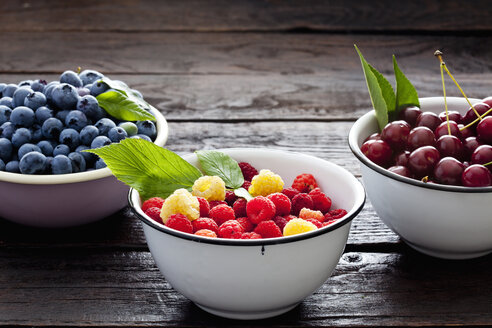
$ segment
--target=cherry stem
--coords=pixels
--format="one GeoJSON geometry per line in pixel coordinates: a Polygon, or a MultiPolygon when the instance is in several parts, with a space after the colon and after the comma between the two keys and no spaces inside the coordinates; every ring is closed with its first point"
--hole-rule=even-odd
{"type": "Polygon", "coordinates": [[[451,135],[451,132],[449,120],[448,109],[446,96],[445,83],[443,69],[444,63],[442,59],[442,53],[437,51],[436,50],[435,54],[438,58],[441,64],[440,65],[440,70],[442,83],[443,95],[444,99],[445,111],[447,123],[448,134],[451,135]]]}
{"type": "Polygon", "coordinates": [[[467,125],[460,129],[458,130],[462,131],[472,126],[476,123],[480,121],[482,119],[487,115],[492,112],[492,108],[488,110],[478,118],[473,121],[467,125]]]}
{"type": "Polygon", "coordinates": [[[491,162],[489,162],[485,164],[483,164],[483,166],[487,166],[492,164],[492,160],[491,162]]]}

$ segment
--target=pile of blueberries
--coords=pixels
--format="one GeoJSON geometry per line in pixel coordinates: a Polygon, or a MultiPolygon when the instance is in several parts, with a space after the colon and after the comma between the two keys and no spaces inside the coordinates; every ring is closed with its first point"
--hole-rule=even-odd
{"type": "MultiPolygon", "coordinates": [[[[60,75],[60,81],[28,80],[15,84],[0,83],[0,171],[27,174],[63,174],[80,172],[103,168],[106,166],[103,160],[94,154],[81,151],[101,147],[126,138],[141,138],[153,142],[157,133],[155,124],[150,120],[135,122],[121,121],[109,115],[99,105],[96,97],[109,89],[108,85],[99,81],[104,75],[94,70],[85,70],[78,74],[72,71],[67,71],[60,75]]],[[[140,95],[139,91],[133,90],[140,95]]]]}

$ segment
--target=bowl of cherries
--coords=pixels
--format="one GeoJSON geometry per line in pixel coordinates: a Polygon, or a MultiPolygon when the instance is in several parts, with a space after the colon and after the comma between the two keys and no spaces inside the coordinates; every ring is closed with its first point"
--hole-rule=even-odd
{"type": "Polygon", "coordinates": [[[492,136],[492,96],[482,100],[453,97],[430,97],[417,99],[418,106],[407,106],[391,113],[387,123],[383,124],[377,116],[377,109],[362,116],[355,123],[349,132],[349,146],[360,162],[363,180],[369,197],[377,214],[387,226],[400,236],[409,246],[425,254],[445,259],[464,259],[482,256],[492,252],[492,136]]]}

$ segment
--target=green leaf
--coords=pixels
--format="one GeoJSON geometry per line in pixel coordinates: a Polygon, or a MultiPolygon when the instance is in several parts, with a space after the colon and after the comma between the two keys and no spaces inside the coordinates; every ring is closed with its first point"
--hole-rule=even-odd
{"type": "Polygon", "coordinates": [[[381,130],[388,122],[388,112],[394,110],[395,104],[395,98],[393,89],[388,81],[374,68],[368,64],[355,44],[354,46],[360,58],[368,89],[372,104],[375,111],[378,124],[381,130]]]}
{"type": "Polygon", "coordinates": [[[233,158],[228,155],[218,151],[197,151],[196,153],[199,160],[201,166],[203,170],[207,175],[218,176],[224,181],[227,187],[234,189],[241,187],[244,182],[244,178],[241,170],[237,162],[233,158]]]}
{"type": "Polygon", "coordinates": [[[415,106],[420,107],[418,96],[416,89],[403,73],[398,66],[395,56],[393,54],[393,62],[394,70],[396,81],[396,90],[397,88],[396,97],[396,110],[394,114],[395,119],[399,111],[403,108],[410,106],[415,106]]]}
{"type": "Polygon", "coordinates": [[[136,139],[126,138],[119,143],[115,143],[96,149],[85,150],[87,151],[96,154],[102,158],[115,176],[121,181],[137,190],[143,199],[147,199],[156,196],[166,198],[177,189],[184,188],[190,191],[194,183],[202,174],[198,169],[184,160],[172,151],[162,148],[152,143],[142,139],[136,139]]]}
{"type": "Polygon", "coordinates": [[[118,91],[110,90],[101,94],[96,97],[98,101],[100,106],[105,109],[107,113],[116,118],[121,120],[130,121],[135,121],[150,120],[155,121],[154,116],[142,108],[124,94],[118,91]]]}
{"type": "Polygon", "coordinates": [[[252,199],[253,199],[253,197],[246,189],[241,187],[242,188],[235,189],[234,192],[237,197],[240,197],[246,199],[248,201],[252,199]]]}

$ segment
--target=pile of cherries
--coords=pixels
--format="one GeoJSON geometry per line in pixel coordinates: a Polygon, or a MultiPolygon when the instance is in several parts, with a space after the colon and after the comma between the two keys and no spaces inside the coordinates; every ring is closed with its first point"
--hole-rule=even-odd
{"type": "Polygon", "coordinates": [[[376,133],[368,137],[362,145],[361,150],[372,162],[402,176],[421,180],[425,182],[472,187],[483,187],[492,186],[492,111],[472,125],[467,126],[478,118],[477,113],[481,116],[490,110],[492,103],[492,97],[488,97],[473,106],[476,112],[471,107],[463,116],[457,111],[448,111],[449,123],[445,111],[438,115],[432,112],[422,112],[418,107],[408,107],[400,111],[398,119],[387,124],[380,133],[376,133]]]}

